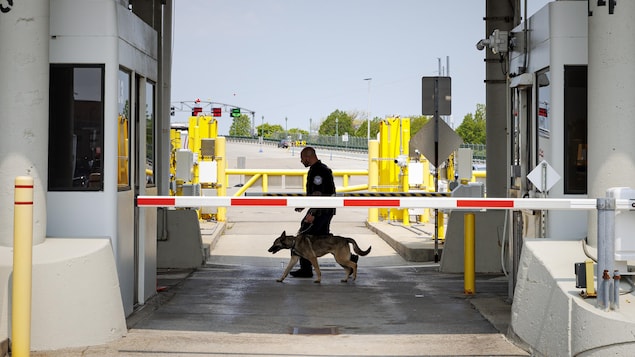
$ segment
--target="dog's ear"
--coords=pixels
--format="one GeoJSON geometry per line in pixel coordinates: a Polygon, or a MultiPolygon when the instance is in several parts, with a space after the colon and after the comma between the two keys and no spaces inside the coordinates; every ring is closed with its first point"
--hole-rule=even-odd
{"type": "Polygon", "coordinates": [[[282,236],[286,236],[286,230],[282,232],[282,236]]]}

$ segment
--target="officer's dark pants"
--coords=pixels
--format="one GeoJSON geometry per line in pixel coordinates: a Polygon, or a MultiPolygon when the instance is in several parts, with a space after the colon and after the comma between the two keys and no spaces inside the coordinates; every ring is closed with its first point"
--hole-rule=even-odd
{"type": "MultiPolygon", "coordinates": [[[[315,217],[312,224],[304,222],[304,217],[301,223],[299,233],[311,235],[326,235],[330,233],[330,223],[334,214],[325,212],[315,217]]],[[[304,258],[300,258],[300,271],[305,272],[312,272],[312,265],[309,260],[304,258]]]]}

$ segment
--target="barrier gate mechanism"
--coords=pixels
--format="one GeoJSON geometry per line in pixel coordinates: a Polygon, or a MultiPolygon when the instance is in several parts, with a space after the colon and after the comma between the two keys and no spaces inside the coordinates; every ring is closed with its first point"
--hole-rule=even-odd
{"type": "MultiPolygon", "coordinates": [[[[209,197],[193,196],[137,196],[137,207],[224,207],[247,206],[259,207],[266,206],[291,207],[337,208],[346,207],[393,208],[430,208],[464,210],[508,209],[513,210],[598,210],[598,254],[597,267],[598,295],[597,306],[606,309],[615,307],[615,297],[608,293],[613,287],[608,272],[613,272],[619,276],[619,270],[613,270],[616,260],[622,260],[616,255],[615,242],[616,211],[635,211],[635,190],[626,190],[622,188],[608,189],[608,197],[595,199],[541,198],[473,198],[438,197],[299,197],[242,197],[220,196],[209,197]]],[[[635,212],[629,212],[629,224],[635,224],[635,212]]],[[[633,245],[635,240],[630,239],[628,243],[620,240],[621,250],[626,245],[633,245]]]]}
{"type": "MultiPolygon", "coordinates": [[[[589,210],[596,209],[597,199],[535,198],[526,198],[522,199],[510,198],[488,198],[422,197],[309,197],[305,196],[293,197],[265,197],[197,196],[137,196],[137,207],[217,207],[250,206],[306,207],[325,208],[352,207],[387,208],[425,208],[483,210],[490,209],[510,209],[515,210],[526,209],[579,210],[589,210]]],[[[632,209],[629,199],[616,199],[616,208],[625,210],[632,209]]]]}

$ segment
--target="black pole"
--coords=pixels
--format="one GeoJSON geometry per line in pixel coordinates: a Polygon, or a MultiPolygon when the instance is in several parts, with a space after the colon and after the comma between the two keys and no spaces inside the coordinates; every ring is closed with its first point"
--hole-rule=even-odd
{"type": "MultiPolygon", "coordinates": [[[[439,146],[439,77],[436,77],[434,83],[434,150],[435,182],[435,192],[439,191],[438,187],[439,169],[438,165],[439,161],[438,144],[439,146]]],[[[439,262],[438,243],[438,235],[439,231],[438,222],[439,222],[438,217],[439,212],[438,208],[435,208],[435,229],[434,252],[434,259],[435,263],[439,262]]]]}

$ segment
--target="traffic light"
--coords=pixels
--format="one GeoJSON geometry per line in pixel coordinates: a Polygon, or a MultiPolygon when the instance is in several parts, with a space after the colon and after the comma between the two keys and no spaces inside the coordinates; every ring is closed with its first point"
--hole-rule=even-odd
{"type": "Polygon", "coordinates": [[[196,107],[192,108],[192,116],[198,116],[199,113],[202,113],[202,108],[200,107],[196,107]]]}
{"type": "Polygon", "coordinates": [[[175,114],[175,108],[176,107],[172,106],[170,108],[170,116],[174,116],[175,114]]]}
{"type": "Polygon", "coordinates": [[[235,118],[240,116],[241,115],[240,108],[232,108],[231,111],[231,116],[235,118]]]}
{"type": "Polygon", "coordinates": [[[221,117],[222,115],[222,108],[218,107],[216,107],[211,110],[213,110],[212,115],[215,117],[221,117]]]}

